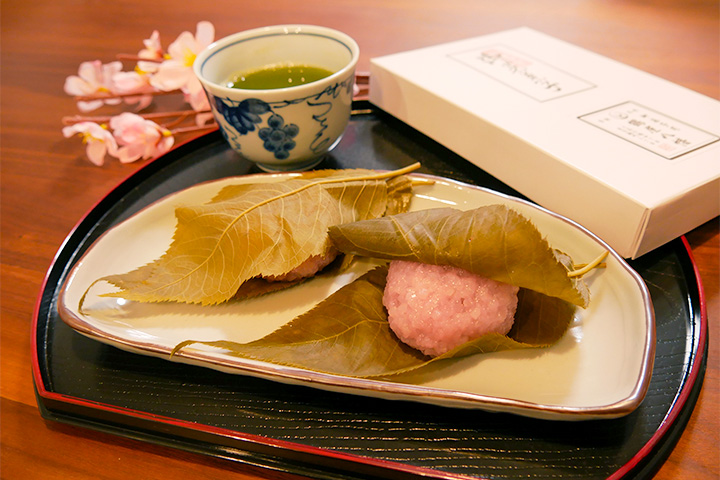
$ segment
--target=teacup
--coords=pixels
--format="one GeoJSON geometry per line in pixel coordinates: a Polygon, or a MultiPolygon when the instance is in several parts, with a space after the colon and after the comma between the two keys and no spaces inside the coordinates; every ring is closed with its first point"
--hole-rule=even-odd
{"type": "Polygon", "coordinates": [[[249,30],[231,35],[213,43],[197,56],[193,69],[205,90],[215,118],[224,136],[234,150],[266,171],[306,170],[320,163],[325,155],[339,142],[350,118],[353,93],[355,69],[359,56],[358,44],[346,34],[326,27],[306,25],[278,25],[249,30]],[[231,83],[234,77],[273,65],[304,65],[326,70],[330,76],[308,83],[280,88],[232,88],[231,83]]]}

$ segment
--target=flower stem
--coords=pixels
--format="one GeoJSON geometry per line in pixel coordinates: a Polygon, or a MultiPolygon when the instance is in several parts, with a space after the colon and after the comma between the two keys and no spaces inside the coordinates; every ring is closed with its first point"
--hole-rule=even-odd
{"type": "MultiPolygon", "coordinates": [[[[202,111],[186,110],[181,111],[161,112],[142,114],[140,116],[146,119],[152,119],[152,120],[165,118],[180,117],[180,121],[181,121],[191,116],[203,113],[210,113],[209,110],[202,111]]],[[[108,122],[113,117],[109,116],[85,116],[76,115],[72,116],[67,116],[62,118],[63,125],[70,125],[86,121],[99,123],[108,122]]],[[[177,124],[179,122],[173,122],[173,124],[177,124]]]]}
{"type": "Polygon", "coordinates": [[[187,133],[197,131],[213,129],[219,128],[214,122],[209,124],[200,126],[194,126],[182,127],[169,130],[173,135],[176,134],[187,133]]]}
{"type": "Polygon", "coordinates": [[[81,96],[75,96],[74,99],[76,101],[85,101],[102,100],[120,98],[136,97],[145,96],[157,96],[177,94],[183,93],[180,90],[163,91],[157,90],[148,92],[138,93],[112,94],[114,93],[106,94],[100,94],[81,96]]]}

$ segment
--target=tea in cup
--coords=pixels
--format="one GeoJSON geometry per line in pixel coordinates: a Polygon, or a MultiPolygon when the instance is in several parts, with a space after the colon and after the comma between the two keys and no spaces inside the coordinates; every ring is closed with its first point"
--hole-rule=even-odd
{"type": "Polygon", "coordinates": [[[325,27],[306,25],[280,25],[244,31],[218,40],[198,55],[193,68],[205,90],[215,118],[224,136],[235,151],[265,171],[307,170],[320,163],[324,157],[340,140],[350,118],[352,104],[355,70],[359,56],[359,49],[355,41],[344,33],[325,27]]]}

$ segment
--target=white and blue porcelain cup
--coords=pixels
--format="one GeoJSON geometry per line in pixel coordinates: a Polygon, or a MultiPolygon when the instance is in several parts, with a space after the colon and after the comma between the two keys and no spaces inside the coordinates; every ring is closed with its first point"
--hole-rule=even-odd
{"type": "Polygon", "coordinates": [[[224,136],[234,150],[266,171],[293,171],[309,169],[321,162],[326,154],[339,143],[350,117],[352,104],[355,70],[359,56],[359,48],[356,42],[346,34],[326,27],[306,25],[278,25],[249,30],[231,35],[213,43],[198,55],[193,65],[194,71],[204,88],[215,118],[224,136]],[[255,90],[228,87],[229,82],[238,72],[249,71],[271,65],[288,63],[318,67],[334,72],[329,76],[311,83],[283,88],[255,90]]]}

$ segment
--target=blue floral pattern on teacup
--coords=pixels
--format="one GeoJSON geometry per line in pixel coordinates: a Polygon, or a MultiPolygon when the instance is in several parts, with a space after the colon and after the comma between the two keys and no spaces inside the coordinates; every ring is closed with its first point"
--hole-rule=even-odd
{"type": "MultiPolygon", "coordinates": [[[[241,101],[238,105],[232,105],[220,98],[214,97],[215,108],[222,116],[241,136],[256,130],[256,126],[262,123],[261,115],[272,111],[271,105],[259,99],[252,98],[241,101]]],[[[285,121],[282,116],[273,112],[267,121],[267,127],[259,128],[258,135],[263,142],[264,148],[273,153],[276,159],[283,160],[289,158],[289,153],[296,145],[292,139],[299,133],[299,127],[294,124],[284,125],[285,121]]],[[[241,146],[235,141],[237,148],[241,146]]]]}
{"type": "Polygon", "coordinates": [[[333,107],[332,99],[337,97],[342,91],[351,96],[354,78],[352,76],[344,81],[328,87],[320,93],[306,97],[269,103],[256,98],[245,99],[239,102],[225,98],[217,97],[207,92],[216,111],[238,134],[233,135],[225,130],[221,129],[226,138],[236,150],[241,151],[240,137],[256,131],[266,150],[272,153],[277,160],[284,160],[290,157],[290,151],[296,147],[295,139],[300,131],[300,127],[295,124],[286,124],[285,119],[276,110],[304,103],[315,111],[312,117],[318,125],[309,148],[314,152],[320,152],[327,148],[330,139],[326,137],[327,117],[333,107]],[[262,127],[263,115],[268,113],[267,126],[262,127]]]}
{"type": "Polygon", "coordinates": [[[266,102],[253,98],[244,100],[235,106],[230,105],[218,97],[214,97],[215,107],[225,120],[237,130],[239,134],[244,135],[251,131],[255,131],[255,124],[259,124],[262,120],[260,115],[271,111],[270,107],[266,102]]]}
{"type": "Polygon", "coordinates": [[[289,158],[289,151],[293,149],[296,145],[293,138],[297,136],[299,132],[299,127],[294,124],[284,125],[284,121],[283,117],[274,113],[267,119],[268,127],[262,128],[258,131],[258,135],[264,142],[263,146],[267,150],[274,153],[275,158],[282,160],[289,158]]]}

